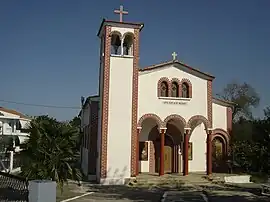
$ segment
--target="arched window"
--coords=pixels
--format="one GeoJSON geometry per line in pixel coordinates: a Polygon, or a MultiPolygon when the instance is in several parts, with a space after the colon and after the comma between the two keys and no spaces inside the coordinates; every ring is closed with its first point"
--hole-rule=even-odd
{"type": "Polygon", "coordinates": [[[182,83],[182,97],[185,98],[189,98],[189,87],[187,83],[182,83]]]}
{"type": "Polygon", "coordinates": [[[124,55],[128,55],[132,56],[133,54],[133,40],[134,42],[133,38],[134,38],[132,34],[130,33],[129,33],[125,35],[123,43],[123,53],[124,55]]]}
{"type": "Polygon", "coordinates": [[[121,41],[120,34],[116,33],[113,33],[111,37],[111,54],[116,55],[121,55],[121,41]]]}
{"type": "Polygon", "coordinates": [[[169,92],[168,83],[165,81],[164,80],[161,84],[160,92],[161,90],[160,96],[163,97],[168,97],[168,90],[169,92]]]}
{"type": "Polygon", "coordinates": [[[179,87],[177,82],[172,82],[172,88],[171,95],[172,93],[171,97],[179,97],[179,87]]]}

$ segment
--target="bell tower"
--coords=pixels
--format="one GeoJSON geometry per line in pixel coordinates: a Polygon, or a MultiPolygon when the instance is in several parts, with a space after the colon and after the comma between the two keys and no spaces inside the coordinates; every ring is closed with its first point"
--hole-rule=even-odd
{"type": "Polygon", "coordinates": [[[143,27],[143,23],[132,23],[123,21],[123,14],[128,14],[121,5],[119,10],[113,11],[120,15],[120,21],[114,21],[103,19],[98,34],[101,42],[100,51],[100,69],[99,90],[100,102],[98,134],[97,176],[98,181],[103,184],[123,184],[125,180],[136,176],[136,171],[137,163],[136,159],[137,149],[137,119],[138,97],[138,73],[139,51],[139,35],[143,27]]]}

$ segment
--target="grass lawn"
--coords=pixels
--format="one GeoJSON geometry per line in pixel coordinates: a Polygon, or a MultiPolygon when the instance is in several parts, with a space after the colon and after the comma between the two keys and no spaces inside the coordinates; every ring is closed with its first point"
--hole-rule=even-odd
{"type": "Polygon", "coordinates": [[[61,190],[58,186],[57,189],[57,197],[56,201],[59,202],[66,199],[81,195],[85,193],[84,191],[84,193],[79,189],[82,189],[78,186],[74,184],[65,184],[63,188],[63,192],[61,192],[61,190]]]}

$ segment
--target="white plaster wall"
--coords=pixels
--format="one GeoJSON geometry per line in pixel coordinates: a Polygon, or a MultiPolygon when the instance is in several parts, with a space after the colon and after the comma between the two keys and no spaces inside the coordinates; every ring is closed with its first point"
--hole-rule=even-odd
{"type": "Polygon", "coordinates": [[[81,165],[82,171],[84,175],[88,175],[88,149],[87,149],[83,147],[82,150],[82,158],[81,165]]]}
{"type": "Polygon", "coordinates": [[[217,128],[221,128],[222,129],[227,130],[227,107],[214,103],[212,105],[213,121],[213,129],[217,128]]]}
{"type": "Polygon", "coordinates": [[[110,62],[110,76],[109,99],[108,130],[107,153],[107,178],[116,179],[122,179],[131,177],[130,176],[131,144],[131,130],[132,108],[132,88],[133,66],[133,58],[111,57],[110,62]]]}
{"type": "Polygon", "coordinates": [[[148,120],[147,119],[143,125],[143,126],[147,126],[142,128],[139,139],[140,142],[148,142],[148,161],[139,161],[139,172],[149,172],[150,149],[150,141],[148,141],[148,139],[149,133],[154,126],[155,126],[155,122],[153,120],[149,119],[148,120]]]}
{"type": "Polygon", "coordinates": [[[90,106],[88,102],[83,110],[83,122],[82,120],[83,124],[83,127],[89,125],[90,121],[89,119],[90,115],[90,106]]]}
{"type": "Polygon", "coordinates": [[[201,124],[195,128],[192,133],[190,138],[190,142],[192,142],[193,146],[193,153],[192,151],[193,159],[191,160],[189,160],[189,172],[205,172],[206,170],[206,140],[207,136],[205,130],[204,131],[204,126],[205,125],[201,124]]]}
{"type": "Polygon", "coordinates": [[[168,116],[172,114],[179,114],[188,121],[192,116],[197,115],[201,115],[207,118],[207,81],[205,80],[185,72],[173,66],[168,66],[168,67],[153,71],[150,73],[140,72],[139,79],[139,86],[138,101],[139,105],[138,110],[138,119],[145,114],[149,113],[153,113],[159,116],[163,120],[168,116]],[[183,77],[189,79],[192,84],[192,97],[190,100],[178,99],[171,100],[159,99],[157,96],[157,86],[158,80],[163,77],[166,77],[170,79],[174,78],[178,78],[180,81],[183,77]],[[164,101],[170,101],[172,100],[182,104],[165,104],[164,101]]]}

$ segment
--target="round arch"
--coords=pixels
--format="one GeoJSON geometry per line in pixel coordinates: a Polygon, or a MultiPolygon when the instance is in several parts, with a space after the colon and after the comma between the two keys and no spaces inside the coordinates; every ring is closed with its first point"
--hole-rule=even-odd
{"type": "Polygon", "coordinates": [[[121,41],[123,37],[121,33],[120,32],[115,30],[116,31],[112,31],[110,34],[110,38],[111,37],[114,35],[118,35],[120,38],[121,41]]]}
{"type": "Polygon", "coordinates": [[[212,133],[212,138],[211,142],[212,141],[216,138],[218,137],[222,139],[224,143],[226,153],[227,151],[228,153],[228,147],[230,139],[229,135],[226,130],[219,128],[217,128],[213,130],[212,133]]]}
{"type": "Polygon", "coordinates": [[[163,125],[164,123],[163,127],[165,128],[167,124],[170,120],[175,120],[179,122],[181,122],[181,123],[185,128],[186,126],[186,120],[181,116],[177,114],[173,114],[168,116],[164,119],[163,125]]]}
{"type": "Polygon", "coordinates": [[[132,39],[134,39],[134,33],[130,32],[127,32],[123,34],[123,40],[124,40],[126,36],[132,36],[132,39]]]}
{"type": "Polygon", "coordinates": [[[163,78],[160,78],[157,84],[157,96],[160,97],[161,95],[161,86],[162,82],[166,82],[168,86],[168,95],[170,98],[171,94],[171,84],[170,80],[166,77],[161,77],[163,78]]]}
{"type": "Polygon", "coordinates": [[[158,126],[158,128],[161,128],[163,126],[163,122],[160,118],[160,117],[155,114],[150,113],[143,115],[139,120],[137,126],[138,127],[142,127],[142,125],[143,121],[147,119],[151,119],[155,120],[158,126]]]}
{"type": "Polygon", "coordinates": [[[202,121],[203,125],[204,123],[205,129],[209,129],[210,128],[210,124],[209,122],[204,116],[200,115],[194,115],[196,116],[192,116],[189,120],[187,124],[187,128],[191,128],[191,126],[193,122],[198,120],[201,121],[202,121]]]}

